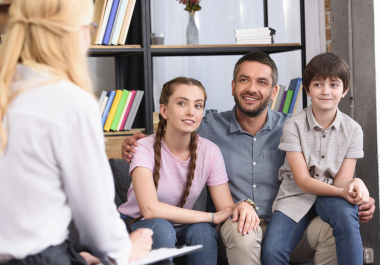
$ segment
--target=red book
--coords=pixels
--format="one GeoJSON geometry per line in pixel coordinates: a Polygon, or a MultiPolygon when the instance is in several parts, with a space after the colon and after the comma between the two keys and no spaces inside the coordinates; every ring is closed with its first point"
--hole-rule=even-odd
{"type": "Polygon", "coordinates": [[[120,129],[121,130],[123,129],[127,120],[127,118],[131,108],[133,102],[136,94],[136,91],[132,90],[131,93],[132,91],[132,96],[129,102],[129,104],[127,108],[127,110],[125,114],[124,118],[121,124],[120,129]]]}

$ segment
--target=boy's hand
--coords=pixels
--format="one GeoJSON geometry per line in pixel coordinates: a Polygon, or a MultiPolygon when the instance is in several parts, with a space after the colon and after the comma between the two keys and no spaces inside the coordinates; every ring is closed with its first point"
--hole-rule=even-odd
{"type": "Polygon", "coordinates": [[[354,200],[354,204],[360,205],[365,204],[369,202],[369,192],[367,188],[361,179],[357,178],[354,178],[349,185],[348,190],[348,192],[351,196],[355,198],[354,200]],[[354,193],[356,193],[356,196],[354,197],[354,193]]]}
{"type": "Polygon", "coordinates": [[[122,145],[122,148],[121,153],[123,158],[124,158],[129,164],[132,158],[132,153],[135,153],[135,149],[132,147],[138,145],[137,140],[138,140],[145,137],[145,135],[144,134],[140,132],[136,132],[133,136],[126,137],[122,145]]]}
{"type": "Polygon", "coordinates": [[[260,222],[259,218],[256,212],[253,208],[252,206],[245,202],[240,202],[236,207],[233,212],[233,220],[234,222],[238,220],[239,220],[238,230],[244,235],[249,234],[252,230],[256,230],[260,222]]]}

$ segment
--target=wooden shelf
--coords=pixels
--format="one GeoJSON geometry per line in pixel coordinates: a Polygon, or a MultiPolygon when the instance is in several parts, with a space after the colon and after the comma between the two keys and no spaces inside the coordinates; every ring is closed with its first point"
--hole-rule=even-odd
{"type": "Polygon", "coordinates": [[[257,50],[269,53],[274,53],[290,51],[301,50],[303,47],[298,43],[278,43],[274,44],[233,44],[211,45],[151,45],[152,56],[188,56],[221,55],[241,55],[251,51],[257,50]]]}
{"type": "Polygon", "coordinates": [[[121,131],[113,132],[115,131],[106,132],[105,130],[104,135],[104,136],[108,137],[109,136],[123,136],[132,135],[137,132],[143,132],[143,133],[145,132],[145,128],[134,128],[128,131],[121,131]]]}
{"type": "Polygon", "coordinates": [[[96,56],[98,57],[103,55],[104,56],[124,56],[135,55],[140,53],[141,55],[144,51],[144,49],[140,46],[142,45],[91,45],[88,51],[88,55],[91,56],[96,56]]]}

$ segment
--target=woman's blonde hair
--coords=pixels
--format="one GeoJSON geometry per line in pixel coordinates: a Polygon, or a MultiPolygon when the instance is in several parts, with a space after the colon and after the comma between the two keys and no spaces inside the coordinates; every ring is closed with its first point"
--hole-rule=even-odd
{"type": "MultiPolygon", "coordinates": [[[[198,86],[202,90],[204,97],[204,104],[203,108],[205,107],[207,96],[205,89],[201,82],[195,79],[191,78],[182,77],[178,77],[165,83],[162,90],[159,102],[161,106],[161,104],[168,105],[170,96],[174,93],[176,86],[181,85],[198,86]]],[[[163,118],[161,114],[159,114],[159,122],[154,145],[154,152],[155,166],[154,170],[153,179],[156,190],[158,189],[158,183],[160,178],[161,158],[161,142],[164,136],[165,132],[165,128],[167,123],[166,119],[163,118]]],[[[180,207],[183,208],[187,200],[194,177],[194,171],[195,173],[197,154],[196,155],[197,147],[197,139],[198,141],[197,132],[192,132],[190,142],[189,148],[190,152],[190,159],[188,176],[185,189],[180,202],[180,207]]],[[[141,220],[144,217],[141,215],[135,219],[130,223],[134,223],[141,220]]]]}
{"type": "Polygon", "coordinates": [[[0,50],[0,137],[1,143],[0,152],[5,149],[7,142],[7,135],[3,123],[4,116],[11,101],[15,96],[10,94],[10,85],[16,70],[16,64],[20,63],[38,70],[49,73],[53,76],[71,82],[92,94],[92,84],[88,69],[86,55],[83,49],[83,44],[80,30],[82,26],[88,25],[92,22],[93,10],[93,0],[13,0],[9,10],[9,19],[4,41],[0,50]]]}

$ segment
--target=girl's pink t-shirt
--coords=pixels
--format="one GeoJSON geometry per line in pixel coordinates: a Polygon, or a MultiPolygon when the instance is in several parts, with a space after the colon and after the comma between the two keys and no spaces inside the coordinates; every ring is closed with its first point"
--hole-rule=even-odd
{"type": "MultiPolygon", "coordinates": [[[[213,142],[198,136],[196,168],[188,197],[184,208],[188,209],[192,209],[196,201],[205,185],[214,186],[226,183],[228,179],[223,158],[220,150],[213,142]]],[[[170,151],[162,139],[160,178],[157,193],[158,201],[180,207],[180,200],[185,189],[189,168],[190,158],[186,161],[182,161],[176,158],[170,151]]],[[[136,151],[130,164],[129,174],[137,167],[144,167],[150,169],[154,174],[154,149],[155,133],[145,138],[138,140],[138,146],[135,147],[136,151]]],[[[128,201],[118,208],[119,212],[134,218],[138,217],[141,213],[139,209],[132,183],[128,192],[128,201]]],[[[135,175],[132,177],[139,177],[135,175]]]]}

